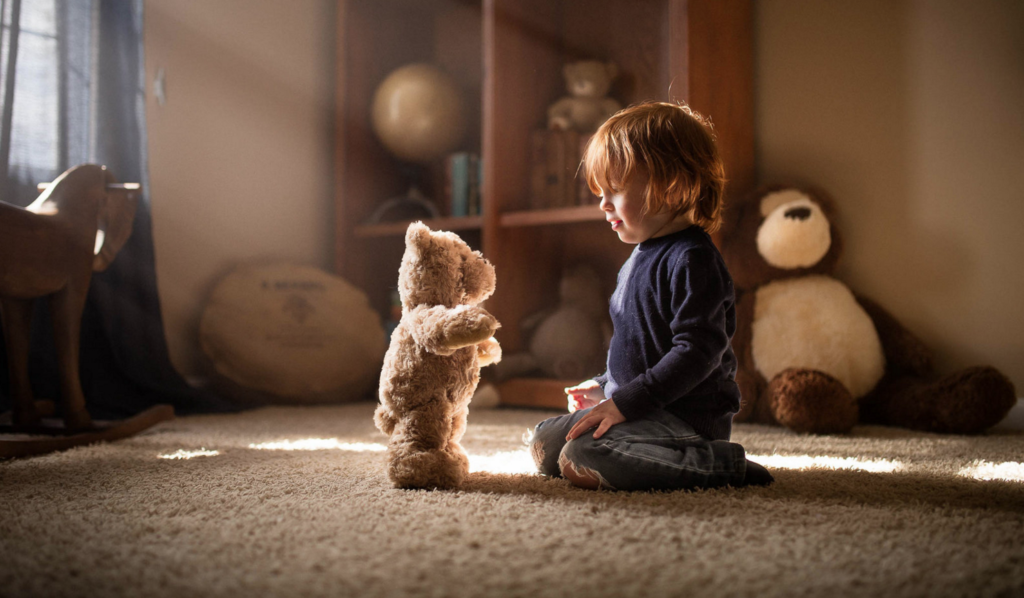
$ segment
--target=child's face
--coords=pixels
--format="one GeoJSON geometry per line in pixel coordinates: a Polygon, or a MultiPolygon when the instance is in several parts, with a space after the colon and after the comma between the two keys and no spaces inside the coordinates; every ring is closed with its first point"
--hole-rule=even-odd
{"type": "Polygon", "coordinates": [[[637,244],[656,236],[673,218],[667,213],[640,215],[644,204],[644,194],[648,181],[646,173],[637,171],[624,186],[624,189],[603,189],[602,198],[599,206],[605,213],[605,218],[623,243],[637,244]]]}

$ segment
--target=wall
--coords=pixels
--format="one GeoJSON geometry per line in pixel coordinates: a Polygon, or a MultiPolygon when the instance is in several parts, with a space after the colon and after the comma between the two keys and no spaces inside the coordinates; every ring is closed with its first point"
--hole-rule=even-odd
{"type": "Polygon", "coordinates": [[[790,182],[818,184],[837,198],[847,249],[839,276],[855,289],[878,300],[934,349],[940,371],[980,363],[994,364],[1009,375],[1021,394],[1024,390],[1024,317],[1020,306],[1024,291],[1024,234],[1024,77],[1024,3],[1016,1],[867,0],[854,2],[798,0],[761,0],[755,3],[757,157],[761,182],[790,182]]]}
{"type": "MultiPolygon", "coordinates": [[[[1024,219],[1024,4],[1017,1],[755,0],[757,154],[760,180],[818,184],[838,200],[848,253],[840,274],[852,287],[880,301],[933,348],[941,371],[975,363],[994,363],[1024,389],[1024,318],[1017,304],[1024,293],[1024,236],[1017,231],[1024,219]]],[[[168,103],[159,107],[149,95],[150,174],[161,298],[173,362],[183,373],[199,372],[195,334],[202,303],[219,276],[237,260],[278,255],[327,267],[330,259],[330,95],[333,43],[332,3],[328,0],[147,0],[146,7],[147,70],[150,82],[158,67],[166,68],[168,103]]]]}
{"type": "Polygon", "coordinates": [[[333,3],[328,0],[146,0],[144,27],[148,92],[159,68],[165,69],[167,102],[161,107],[151,92],[147,94],[150,182],[159,286],[170,353],[176,369],[190,375],[201,372],[196,332],[202,307],[216,281],[234,264],[246,259],[276,257],[328,268],[332,238],[331,183],[331,99],[334,43],[333,3]]]}

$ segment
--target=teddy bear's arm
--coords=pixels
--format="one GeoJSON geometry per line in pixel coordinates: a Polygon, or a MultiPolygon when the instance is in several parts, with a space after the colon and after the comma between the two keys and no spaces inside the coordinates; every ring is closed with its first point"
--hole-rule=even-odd
{"type": "Polygon", "coordinates": [[[500,362],[502,357],[501,347],[495,338],[491,337],[477,344],[478,365],[481,367],[500,362]]]}
{"type": "Polygon", "coordinates": [[[572,120],[571,118],[574,99],[570,97],[563,97],[557,101],[548,108],[548,125],[549,129],[558,130],[567,130],[571,128],[572,120]]]}
{"type": "Polygon", "coordinates": [[[460,305],[454,308],[448,308],[444,306],[420,307],[415,308],[408,313],[410,331],[417,344],[429,352],[441,355],[450,355],[460,348],[470,346],[487,340],[500,326],[496,319],[480,307],[460,305]]]}
{"type": "Polygon", "coordinates": [[[875,302],[863,296],[855,295],[856,299],[872,320],[878,333],[888,367],[898,372],[923,376],[932,372],[931,353],[923,342],[907,329],[893,316],[875,302]]]}

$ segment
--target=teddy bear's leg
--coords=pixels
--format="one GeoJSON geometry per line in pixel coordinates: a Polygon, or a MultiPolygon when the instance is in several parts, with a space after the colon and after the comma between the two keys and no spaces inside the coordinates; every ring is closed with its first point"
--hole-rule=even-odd
{"type": "Polygon", "coordinates": [[[389,445],[389,460],[388,475],[397,488],[453,488],[461,484],[468,470],[468,461],[460,446],[449,447],[452,428],[451,419],[435,409],[421,409],[406,416],[396,423],[389,445]]]}
{"type": "Polygon", "coordinates": [[[1016,403],[1016,392],[1012,382],[996,369],[989,367],[970,367],[933,382],[910,376],[883,379],[872,393],[863,399],[864,420],[880,424],[941,433],[976,434],[998,423],[1016,403]]]}
{"type": "Polygon", "coordinates": [[[462,406],[452,417],[452,424],[449,442],[453,442],[458,443],[464,435],[466,430],[468,418],[468,406],[462,406]]]}
{"type": "Polygon", "coordinates": [[[858,405],[856,400],[841,382],[829,375],[816,370],[791,368],[778,373],[770,382],[760,400],[770,409],[772,417],[780,424],[800,433],[847,433],[858,420],[858,405]]]}
{"type": "Polygon", "coordinates": [[[446,445],[445,451],[449,454],[450,459],[456,464],[458,469],[462,471],[464,476],[468,471],[468,457],[460,442],[466,431],[468,416],[468,403],[464,402],[462,407],[458,409],[452,417],[451,434],[446,445]]]}

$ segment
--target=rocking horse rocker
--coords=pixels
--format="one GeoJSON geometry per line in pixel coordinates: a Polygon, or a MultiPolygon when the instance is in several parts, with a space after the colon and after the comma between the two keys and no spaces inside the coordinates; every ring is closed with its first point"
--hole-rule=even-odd
{"type": "Polygon", "coordinates": [[[174,416],[170,405],[157,405],[124,421],[93,422],[87,409],[79,377],[79,349],[81,318],[93,271],[105,271],[130,236],[137,203],[134,193],[139,184],[119,184],[105,167],[87,164],[70,168],[50,184],[39,185],[42,193],[27,209],[0,202],[0,310],[8,359],[12,411],[0,416],[0,457],[17,457],[62,450],[76,446],[128,437],[174,416]],[[63,423],[46,418],[55,412],[52,401],[36,401],[33,397],[28,371],[33,301],[46,296],[51,311],[60,377],[60,400],[63,423]],[[11,439],[1,435],[41,435],[45,438],[11,439]]]}

